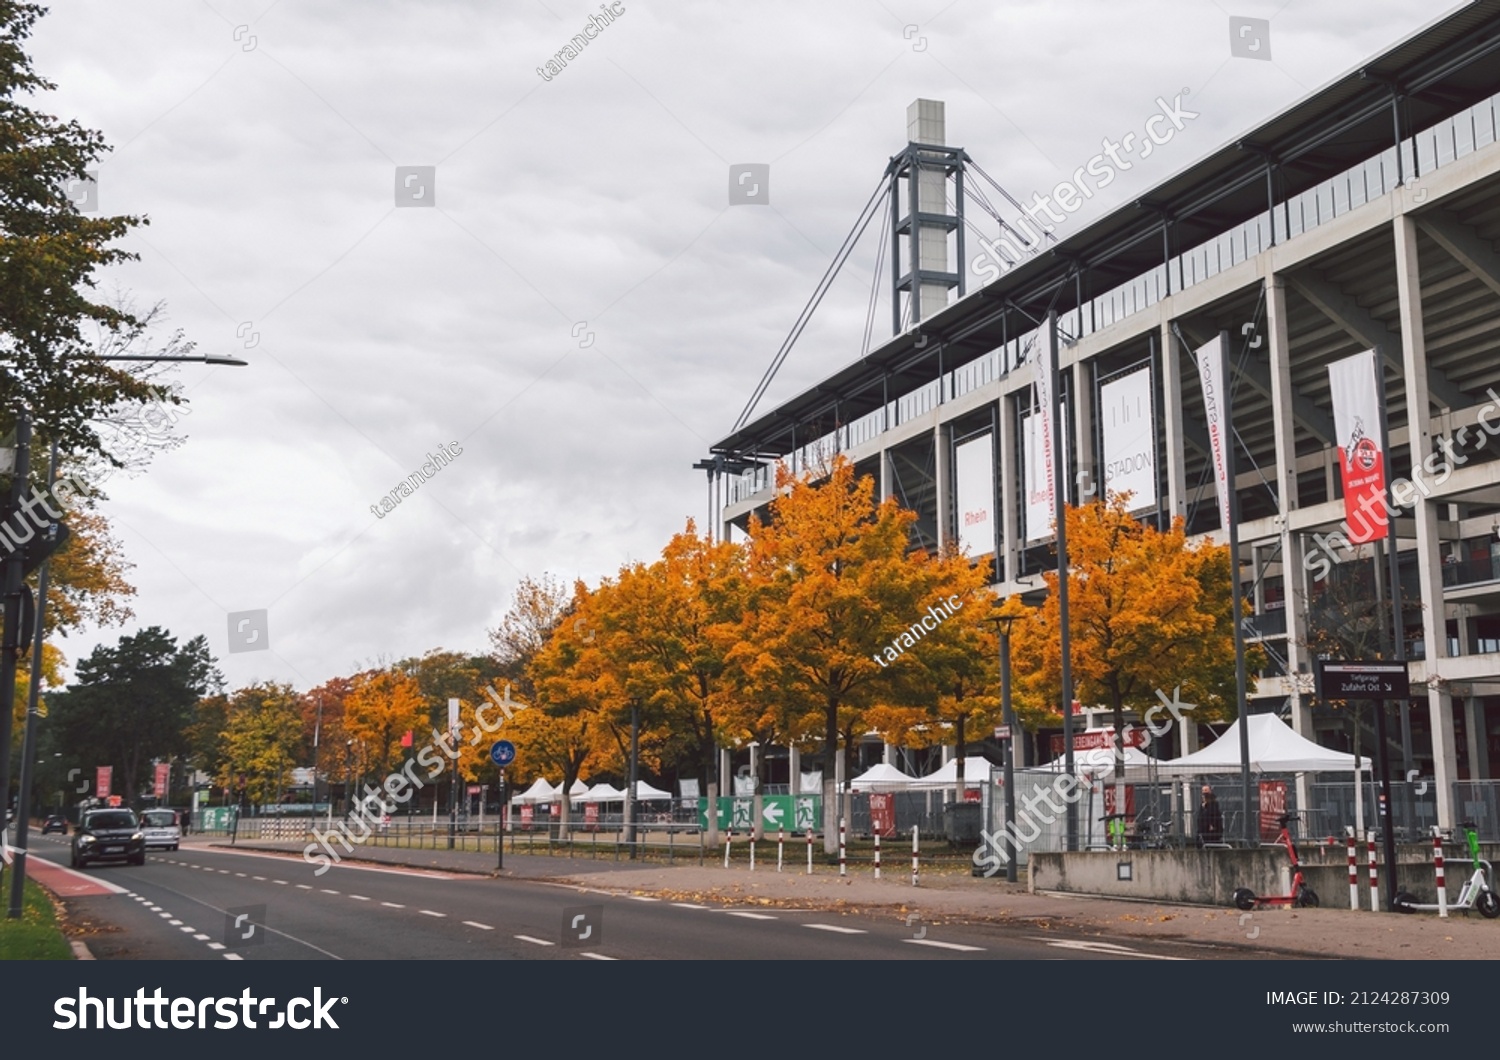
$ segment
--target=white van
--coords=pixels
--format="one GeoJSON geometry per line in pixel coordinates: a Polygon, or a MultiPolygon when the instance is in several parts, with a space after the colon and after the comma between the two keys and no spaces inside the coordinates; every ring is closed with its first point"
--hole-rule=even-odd
{"type": "Polygon", "coordinates": [[[165,809],[145,810],[140,816],[140,823],[146,849],[161,848],[175,851],[179,848],[181,832],[176,811],[165,809]]]}

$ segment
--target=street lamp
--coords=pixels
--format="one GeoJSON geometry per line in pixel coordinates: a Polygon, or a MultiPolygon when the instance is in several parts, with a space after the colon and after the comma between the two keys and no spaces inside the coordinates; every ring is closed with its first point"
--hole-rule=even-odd
{"type": "MultiPolygon", "coordinates": [[[[1015,612],[1007,612],[1002,605],[987,617],[996,627],[999,641],[1002,711],[1002,722],[1006,729],[1006,737],[1004,741],[1004,799],[1006,823],[1010,824],[1015,819],[1015,798],[1013,769],[1015,728],[1011,699],[1010,635],[1014,622],[1020,616],[1015,612]]],[[[1016,856],[1006,861],[1006,882],[1017,883],[1018,871],[1016,856]]]]}

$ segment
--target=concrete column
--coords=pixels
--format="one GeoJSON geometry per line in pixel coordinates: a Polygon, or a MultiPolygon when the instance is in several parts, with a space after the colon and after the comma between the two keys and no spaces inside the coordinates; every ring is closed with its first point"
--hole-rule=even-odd
{"type": "Polygon", "coordinates": [[[1004,553],[1003,573],[1006,580],[1013,583],[1019,574],[1018,551],[1018,533],[1020,492],[1017,473],[1018,461],[1017,433],[1012,399],[1007,395],[1000,400],[1000,465],[998,470],[1001,484],[1001,521],[1004,553]]]}
{"type": "MultiPolygon", "coordinates": [[[[1288,528],[1291,514],[1299,507],[1296,468],[1295,422],[1291,412],[1293,389],[1290,372],[1291,356],[1285,286],[1280,277],[1273,274],[1265,280],[1266,338],[1271,383],[1275,459],[1274,480],[1278,503],[1278,522],[1283,589],[1288,637],[1286,642],[1287,678],[1293,730],[1305,738],[1315,740],[1310,704],[1305,697],[1312,687],[1304,681],[1303,666],[1311,667],[1305,653],[1307,589],[1300,538],[1288,528]]],[[[1296,777],[1298,806],[1310,806],[1309,776],[1301,773],[1296,777]]]]}
{"type": "Polygon", "coordinates": [[[719,767],[720,789],[722,795],[731,796],[735,794],[733,779],[732,755],[728,748],[720,748],[720,763],[719,767]]]}
{"type": "Polygon", "coordinates": [[[1488,779],[1490,775],[1487,742],[1487,731],[1484,706],[1482,698],[1471,694],[1465,701],[1466,715],[1466,730],[1469,770],[1470,779],[1488,779]]]}
{"type": "Polygon", "coordinates": [[[891,455],[889,449],[881,449],[880,458],[879,500],[883,500],[891,496],[894,490],[894,471],[892,465],[891,455]]]}
{"type": "Polygon", "coordinates": [[[947,432],[942,424],[935,426],[933,431],[937,536],[939,547],[944,547],[954,538],[950,524],[951,514],[950,481],[949,466],[950,462],[947,441],[947,432]]]}
{"type": "MultiPolygon", "coordinates": [[[[1457,777],[1457,758],[1451,699],[1435,676],[1441,676],[1448,650],[1438,526],[1439,507],[1419,491],[1415,505],[1416,543],[1428,681],[1428,702],[1432,732],[1438,826],[1445,829],[1455,826],[1452,783],[1457,777]]],[[[1429,393],[1415,221],[1402,214],[1393,220],[1398,297],[1410,445],[1416,466],[1432,451],[1429,393]]]]}
{"type": "Polygon", "coordinates": [[[887,742],[883,744],[882,764],[889,765],[895,765],[896,746],[887,742]]]}
{"type": "Polygon", "coordinates": [[[1164,428],[1166,439],[1168,510],[1169,517],[1186,516],[1185,456],[1182,405],[1182,350],[1171,330],[1170,321],[1163,321],[1160,330],[1164,428]]]}

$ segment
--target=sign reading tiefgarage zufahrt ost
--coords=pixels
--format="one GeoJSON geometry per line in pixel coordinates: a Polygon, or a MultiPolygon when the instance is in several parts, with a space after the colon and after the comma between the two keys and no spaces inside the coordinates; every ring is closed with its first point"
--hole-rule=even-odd
{"type": "Polygon", "coordinates": [[[1411,698],[1407,665],[1404,661],[1324,661],[1319,667],[1319,697],[1330,700],[1367,699],[1372,700],[1398,700],[1411,698]]]}

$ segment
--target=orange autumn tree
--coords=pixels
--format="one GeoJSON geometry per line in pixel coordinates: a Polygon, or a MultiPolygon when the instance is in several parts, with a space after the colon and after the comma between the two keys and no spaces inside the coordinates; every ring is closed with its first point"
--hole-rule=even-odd
{"type": "MultiPolygon", "coordinates": [[[[1158,702],[1158,689],[1170,696],[1180,685],[1182,700],[1198,704],[1192,717],[1199,722],[1234,716],[1235,680],[1229,549],[1206,540],[1190,546],[1180,517],[1164,533],[1129,515],[1127,494],[1109,500],[1066,509],[1069,556],[1069,606],[1072,673],[1078,700],[1110,705],[1116,732],[1123,730],[1125,710],[1143,712],[1158,702]]],[[[1056,571],[1045,574],[1049,592],[1042,607],[1028,611],[1013,629],[1013,661],[1021,700],[1028,720],[1060,724],[1061,659],[1056,571]]],[[[1247,671],[1263,665],[1258,649],[1247,648],[1247,671]]]]}
{"type": "Polygon", "coordinates": [[[376,774],[376,784],[391,770],[400,768],[404,757],[402,739],[408,731],[413,733],[414,747],[423,746],[432,740],[429,704],[416,679],[399,670],[392,668],[366,671],[352,677],[350,690],[343,700],[343,731],[347,741],[352,741],[352,758],[361,776],[376,774]]]}
{"type": "Polygon", "coordinates": [[[940,621],[914,635],[910,629],[957,589],[950,565],[908,548],[915,513],[902,509],[893,497],[876,504],[872,478],[855,476],[853,465],[840,455],[820,477],[795,477],[780,467],[768,523],[751,518],[747,600],[737,642],[727,656],[748,695],[783,712],[790,730],[809,712],[821,713],[823,723],[825,844],[832,853],[837,833],[833,766],[842,729],[856,727],[863,712],[877,704],[916,706],[933,675],[921,660],[925,650],[949,635],[940,621]]]}

